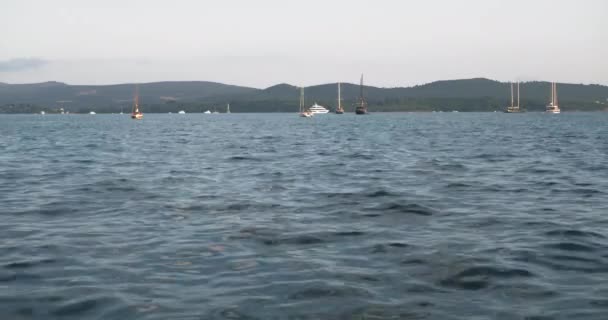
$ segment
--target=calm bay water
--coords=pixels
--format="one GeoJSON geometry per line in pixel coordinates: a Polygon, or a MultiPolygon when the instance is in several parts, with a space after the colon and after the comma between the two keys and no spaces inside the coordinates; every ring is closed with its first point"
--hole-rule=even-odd
{"type": "Polygon", "coordinates": [[[125,115],[0,115],[0,319],[608,319],[608,113],[520,114],[437,113],[419,114],[326,115],[307,120],[292,114],[146,115],[144,121],[132,121],[125,115]]]}

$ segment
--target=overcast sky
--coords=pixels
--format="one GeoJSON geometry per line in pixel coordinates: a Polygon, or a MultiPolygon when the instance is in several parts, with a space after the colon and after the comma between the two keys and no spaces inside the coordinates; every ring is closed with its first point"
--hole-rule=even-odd
{"type": "Polygon", "coordinates": [[[365,73],[367,84],[387,87],[415,85],[442,79],[485,77],[503,81],[518,80],[553,80],[563,82],[608,84],[608,0],[459,0],[380,0],[372,1],[350,0],[313,0],[299,1],[277,0],[52,0],[0,0],[0,82],[23,83],[55,80],[75,84],[100,84],[173,80],[202,80],[259,87],[285,82],[296,85],[308,85],[332,82],[357,82],[360,73],[365,73]]]}

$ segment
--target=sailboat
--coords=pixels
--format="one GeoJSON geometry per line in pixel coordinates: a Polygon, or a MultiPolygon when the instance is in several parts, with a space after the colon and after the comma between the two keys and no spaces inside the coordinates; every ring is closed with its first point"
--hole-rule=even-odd
{"type": "Polygon", "coordinates": [[[230,105],[228,102],[226,110],[227,115],[228,114],[232,113],[230,111],[230,105]]]}
{"type": "Polygon", "coordinates": [[[341,85],[342,84],[338,83],[338,105],[335,111],[336,114],[343,114],[344,112],[344,108],[342,107],[341,100],[342,102],[341,95],[341,85]]]}
{"type": "Polygon", "coordinates": [[[355,113],[358,115],[363,115],[368,114],[368,109],[367,111],[368,105],[366,99],[364,98],[363,91],[363,75],[361,75],[360,86],[360,96],[356,106],[355,113]]]}
{"type": "Polygon", "coordinates": [[[557,85],[554,81],[552,84],[551,82],[551,102],[546,108],[546,113],[558,114],[562,112],[561,111],[558,104],[557,91],[557,85]]]}
{"type": "Polygon", "coordinates": [[[511,105],[506,108],[505,113],[519,113],[523,112],[520,107],[520,84],[518,81],[517,86],[517,105],[514,104],[514,87],[513,83],[509,83],[511,84],[511,105]]]}
{"type": "Polygon", "coordinates": [[[304,117],[309,118],[313,116],[313,113],[308,110],[305,106],[304,93],[304,89],[305,88],[301,87],[300,94],[300,98],[299,113],[300,117],[304,117]]]}
{"type": "Polygon", "coordinates": [[[139,120],[143,119],[143,114],[141,111],[139,106],[138,85],[136,85],[133,108],[131,116],[132,119],[139,120]]]}

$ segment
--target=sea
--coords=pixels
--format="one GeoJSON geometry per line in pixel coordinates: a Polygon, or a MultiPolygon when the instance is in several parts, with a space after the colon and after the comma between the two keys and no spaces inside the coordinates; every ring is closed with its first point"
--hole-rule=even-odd
{"type": "Polygon", "coordinates": [[[529,319],[608,319],[608,113],[443,113],[375,113],[365,116],[327,114],[308,119],[292,114],[145,114],[143,121],[132,121],[128,115],[0,115],[0,319],[293,319],[529,319]]]}

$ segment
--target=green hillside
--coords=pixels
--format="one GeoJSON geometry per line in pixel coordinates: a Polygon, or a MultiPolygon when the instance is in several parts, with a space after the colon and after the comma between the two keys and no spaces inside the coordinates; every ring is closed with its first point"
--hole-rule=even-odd
{"type": "MultiPolygon", "coordinates": [[[[182,109],[188,112],[199,112],[215,108],[221,112],[229,102],[233,112],[295,112],[298,108],[299,88],[288,84],[280,84],[264,89],[234,86],[211,82],[158,82],[139,84],[140,100],[145,112],[175,112],[182,109]]],[[[482,78],[471,79],[439,81],[407,88],[383,88],[364,86],[364,93],[370,104],[370,112],[391,111],[430,111],[434,110],[485,111],[502,110],[510,102],[510,84],[482,78]]],[[[56,82],[48,82],[36,84],[0,84],[0,112],[11,113],[29,113],[43,111],[52,112],[62,106],[73,112],[118,112],[122,109],[128,111],[132,103],[134,84],[104,85],[96,86],[72,85],[56,82]]],[[[603,111],[608,109],[608,87],[599,85],[559,84],[559,98],[563,111],[603,111]]],[[[526,82],[521,84],[522,106],[531,111],[542,111],[549,99],[550,87],[549,82],[526,82]]],[[[332,109],[336,106],[337,83],[306,87],[306,104],[319,103],[332,109]]],[[[360,91],[358,84],[342,83],[342,95],[347,111],[351,111],[360,91]]]]}

